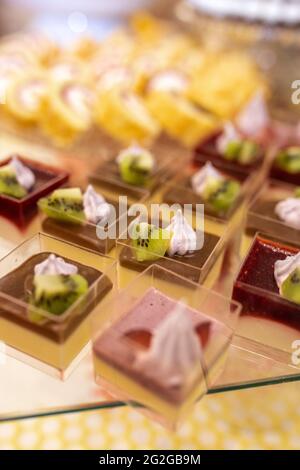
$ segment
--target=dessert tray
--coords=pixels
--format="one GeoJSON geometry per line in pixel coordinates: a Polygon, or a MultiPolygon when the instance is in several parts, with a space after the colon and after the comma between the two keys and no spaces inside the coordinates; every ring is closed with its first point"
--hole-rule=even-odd
{"type": "Polygon", "coordinates": [[[186,415],[188,405],[207,394],[300,380],[299,327],[300,177],[300,144],[297,133],[270,119],[267,101],[269,85],[251,59],[239,52],[224,55],[206,50],[187,34],[175,32],[172,27],[145,14],[132,18],[129,29],[116,32],[100,45],[86,38],[69,50],[62,50],[44,38],[37,44],[32,35],[16,36],[0,41],[0,65],[6,72],[6,98],[0,113],[0,360],[0,421],[119,406],[129,402],[155,411],[155,416],[172,427],[186,415]],[[149,214],[156,203],[164,206],[150,221],[149,214]],[[133,210],[138,204],[149,210],[147,215],[133,210]],[[28,43],[28,54],[20,51],[20,41],[28,43]],[[119,203],[119,196],[126,197],[125,213],[119,203]],[[198,205],[205,206],[198,227],[198,205]],[[19,64],[26,64],[26,72],[20,73],[19,64]],[[44,71],[52,74],[50,85],[44,71]],[[152,44],[164,45],[158,52],[152,44]],[[171,205],[171,216],[165,211],[171,205]]]}

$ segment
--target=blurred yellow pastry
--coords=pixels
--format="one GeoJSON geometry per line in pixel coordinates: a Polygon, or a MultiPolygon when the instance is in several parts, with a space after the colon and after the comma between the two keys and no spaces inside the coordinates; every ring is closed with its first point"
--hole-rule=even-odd
{"type": "Polygon", "coordinates": [[[264,86],[264,82],[253,61],[245,55],[238,53],[231,52],[221,54],[217,60],[217,56],[211,65],[201,69],[201,73],[194,74],[189,91],[189,96],[199,105],[222,118],[228,119],[233,117],[257,90],[264,86]]]}
{"type": "Polygon", "coordinates": [[[185,97],[188,85],[188,79],[184,74],[177,71],[168,70],[154,76],[147,86],[146,103],[151,113],[160,124],[163,130],[172,137],[188,147],[193,147],[219,127],[219,121],[213,116],[199,109],[185,97]]]}
{"type": "Polygon", "coordinates": [[[22,75],[27,72],[29,73],[32,69],[36,69],[37,66],[35,61],[23,54],[19,54],[18,52],[14,51],[14,53],[9,53],[2,50],[0,53],[0,104],[5,104],[7,99],[6,97],[8,89],[13,82],[17,77],[22,75]]]}
{"type": "Polygon", "coordinates": [[[42,130],[55,141],[58,145],[69,145],[78,136],[89,129],[92,123],[93,93],[87,84],[78,80],[71,80],[63,82],[52,82],[48,94],[42,103],[41,119],[40,121],[42,130]]]}
{"type": "Polygon", "coordinates": [[[102,93],[98,93],[95,109],[95,120],[109,135],[125,144],[129,144],[133,141],[140,142],[150,141],[158,135],[160,129],[158,125],[148,112],[143,102],[137,95],[132,92],[115,88],[102,93]]]}
{"type": "Polygon", "coordinates": [[[90,71],[84,62],[75,57],[66,55],[58,58],[48,69],[48,75],[51,80],[61,82],[65,82],[69,80],[83,80],[87,81],[91,79],[90,71]]]}
{"type": "Polygon", "coordinates": [[[76,41],[71,50],[71,52],[74,56],[79,58],[81,60],[88,60],[95,54],[96,54],[99,49],[99,44],[96,40],[89,36],[81,36],[78,41],[76,41]]]}
{"type": "Polygon", "coordinates": [[[34,32],[30,33],[22,33],[12,34],[0,40],[0,52],[5,51],[11,54],[16,53],[24,55],[42,65],[47,65],[49,61],[54,60],[59,51],[59,48],[53,41],[43,34],[38,32],[34,32]]]}
{"type": "Polygon", "coordinates": [[[142,12],[138,12],[131,17],[129,21],[129,26],[133,33],[136,37],[138,41],[142,41],[146,43],[151,43],[158,40],[170,32],[170,23],[160,20],[156,17],[144,11],[140,11],[142,12]]]}
{"type": "Polygon", "coordinates": [[[41,104],[47,93],[48,87],[48,81],[44,72],[37,70],[37,71],[29,72],[16,77],[10,84],[7,89],[6,96],[6,109],[17,119],[25,123],[32,123],[37,122],[40,116],[41,108],[41,104]]]}

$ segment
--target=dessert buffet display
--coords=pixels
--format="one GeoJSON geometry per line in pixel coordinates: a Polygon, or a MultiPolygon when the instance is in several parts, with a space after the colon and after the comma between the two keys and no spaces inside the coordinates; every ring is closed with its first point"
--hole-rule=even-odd
{"type": "MultiPolygon", "coordinates": [[[[12,250],[0,260],[0,338],[9,359],[40,373],[40,380],[61,379],[61,387],[67,386],[71,373],[78,374],[84,362],[93,370],[98,392],[104,389],[109,405],[117,400],[137,403],[140,408],[173,428],[184,418],[195,401],[213,390],[258,384],[284,376],[295,380],[300,374],[297,364],[291,366],[291,355],[300,330],[300,145],[292,138],[281,139],[277,124],[270,117],[268,83],[253,61],[242,52],[214,52],[170,23],[157,20],[144,13],[131,18],[128,27],[114,32],[101,42],[86,38],[66,49],[43,37],[23,33],[0,40],[0,88],[4,98],[0,111],[0,125],[7,138],[6,153],[0,161],[0,248],[10,242],[12,250]],[[35,157],[23,149],[28,140],[35,157]],[[55,153],[51,163],[46,148],[55,153]],[[10,142],[18,143],[18,153],[10,142]]],[[[93,378],[87,374],[81,378],[84,384],[93,378]]],[[[5,385],[12,379],[8,370],[5,385]]]]}

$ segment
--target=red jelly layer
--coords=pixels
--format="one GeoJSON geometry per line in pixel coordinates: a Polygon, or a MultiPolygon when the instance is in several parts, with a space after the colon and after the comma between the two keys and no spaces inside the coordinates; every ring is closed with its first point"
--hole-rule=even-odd
{"type": "Polygon", "coordinates": [[[235,282],[233,290],[233,299],[241,303],[243,307],[242,311],[242,315],[249,315],[276,321],[300,330],[300,306],[281,297],[274,276],[274,266],[276,261],[285,259],[288,256],[295,255],[300,249],[292,246],[286,245],[258,236],[255,241],[245,261],[235,282]]]}
{"type": "Polygon", "coordinates": [[[229,170],[238,170],[242,172],[248,173],[253,170],[257,168],[261,165],[263,158],[263,154],[256,160],[252,163],[247,165],[241,165],[236,162],[225,159],[219,152],[217,148],[217,139],[220,137],[221,133],[219,133],[211,136],[195,148],[194,153],[194,163],[202,163],[208,160],[215,166],[217,165],[229,170]]]}
{"type": "MultiPolygon", "coordinates": [[[[21,199],[17,199],[6,195],[0,194],[0,215],[5,217],[11,221],[21,229],[25,228],[32,219],[37,214],[37,201],[68,181],[69,175],[67,172],[58,170],[48,166],[16,156],[20,161],[34,173],[36,181],[34,186],[27,196],[21,199]]],[[[5,161],[1,163],[1,166],[7,165],[11,161],[11,157],[5,161]]]]}

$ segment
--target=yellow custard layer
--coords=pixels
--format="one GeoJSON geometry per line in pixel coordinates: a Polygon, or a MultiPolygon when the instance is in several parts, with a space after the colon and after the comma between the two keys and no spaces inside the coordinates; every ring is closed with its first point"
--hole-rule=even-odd
{"type": "Polygon", "coordinates": [[[217,359],[212,367],[210,367],[206,377],[202,379],[186,397],[182,403],[172,403],[158,394],[135,381],[123,373],[120,372],[95,355],[93,353],[94,369],[97,383],[106,387],[118,399],[126,401],[135,401],[139,404],[146,406],[147,410],[152,411],[165,419],[168,425],[174,428],[181,420],[185,418],[193,404],[205,394],[207,393],[208,387],[214,382],[221,372],[226,360],[226,354],[224,353],[217,359]]]}
{"type": "MultiPolygon", "coordinates": [[[[224,253],[221,253],[216,259],[212,267],[209,271],[208,275],[206,277],[200,284],[208,288],[213,287],[219,276],[222,267],[223,257],[224,253]]],[[[140,274],[140,272],[128,268],[119,264],[118,267],[118,284],[120,288],[126,287],[129,283],[133,281],[136,276],[140,274]]],[[[174,261],[174,273],[176,273],[176,266],[175,266],[178,262],[174,261]]],[[[199,280],[201,275],[199,270],[199,280]]],[[[123,248],[120,246],[119,250],[123,248]]]]}
{"type": "Polygon", "coordinates": [[[90,340],[90,319],[89,315],[73,332],[64,343],[58,343],[27,328],[19,325],[11,321],[1,318],[0,322],[1,340],[8,345],[24,353],[61,371],[67,368],[90,340]]]}

